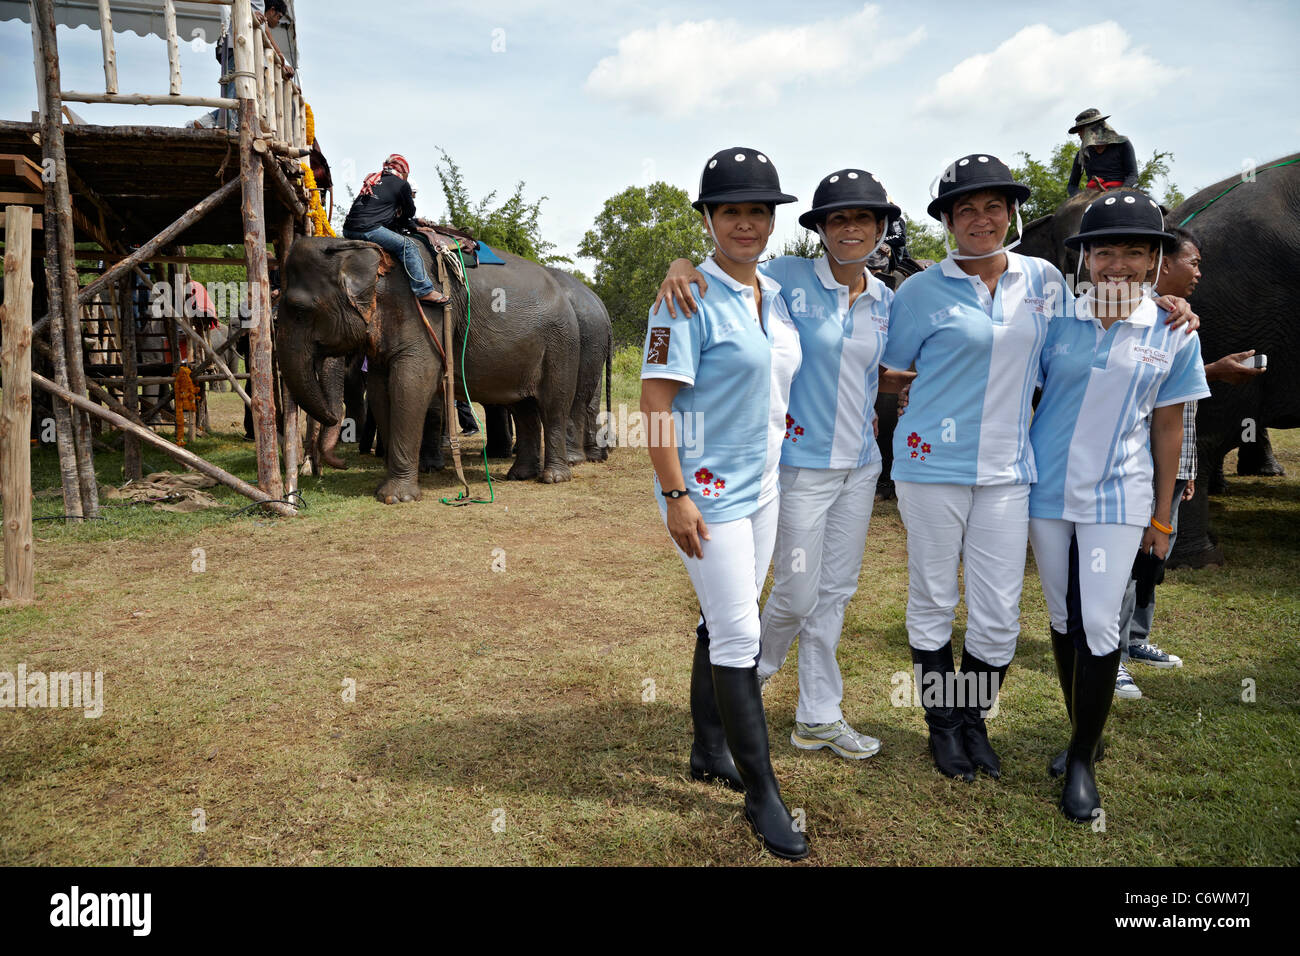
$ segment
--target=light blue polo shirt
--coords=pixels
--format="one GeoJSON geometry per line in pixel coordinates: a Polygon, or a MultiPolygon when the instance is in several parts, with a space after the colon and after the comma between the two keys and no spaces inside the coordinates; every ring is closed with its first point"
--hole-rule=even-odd
{"type": "Polygon", "coordinates": [[[981,278],[964,273],[951,256],[907,280],[894,295],[882,365],[895,371],[916,368],[908,405],[895,430],[892,476],[895,480],[966,485],[1028,484],[1036,481],[1035,457],[1029,441],[1029,424],[1041,353],[1053,315],[1070,309],[1073,298],[1057,268],[1043,260],[1007,252],[1008,265],[992,296],[981,278]]]}
{"type": "Polygon", "coordinates": [[[1114,322],[1107,331],[1093,315],[1089,297],[1076,300],[1076,316],[1053,323],[1040,361],[1044,388],[1030,434],[1039,467],[1038,482],[1030,489],[1030,517],[1063,519],[1082,523],[1147,525],[1152,514],[1153,470],[1148,419],[1153,409],[1209,397],[1198,336],[1164,324],[1168,314],[1149,299],[1143,301],[1128,319],[1114,322]]]}
{"type": "Polygon", "coordinates": [[[802,365],[791,389],[781,461],[783,465],[820,469],[847,469],[860,467],[882,459],[873,435],[872,422],[879,381],[879,367],[889,329],[889,313],[894,293],[868,272],[866,288],[850,306],[848,287],[838,283],[825,256],[813,260],[785,255],[761,265],[759,269],[779,282],[783,299],[797,328],[803,354],[802,365]]]}
{"type": "MultiPolygon", "coordinates": [[[[798,333],[786,310],[779,283],[760,272],[758,278],[763,300],[763,325],[757,317],[753,289],[731,278],[709,257],[697,268],[708,278],[708,293],[693,292],[699,307],[692,316],[650,315],[641,377],[669,379],[683,382],[671,405],[678,438],[678,454],[687,489],[707,523],[742,519],[777,496],[779,463],[791,383],[802,359],[798,333]]],[[[655,495],[662,490],[655,476],[655,495]]],[[[646,434],[658,434],[652,424],[646,434]]]]}

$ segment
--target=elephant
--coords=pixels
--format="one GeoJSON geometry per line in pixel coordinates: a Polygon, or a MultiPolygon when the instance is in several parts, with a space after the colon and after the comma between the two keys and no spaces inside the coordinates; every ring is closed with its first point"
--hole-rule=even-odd
{"type": "MultiPolygon", "coordinates": [[[[338,421],[320,380],[325,359],[365,349],[368,359],[367,397],[386,450],[387,475],[374,494],[386,504],[419,500],[418,459],[427,410],[440,387],[446,354],[456,361],[457,390],[461,389],[459,356],[465,347],[465,375],[475,400],[512,407],[519,432],[517,457],[506,478],[554,483],[570,480],[565,430],[577,386],[579,323],[563,289],[541,265],[503,251],[504,265],[468,270],[468,288],[452,284],[453,341],[442,343],[442,307],[426,308],[431,336],[403,269],[370,242],[312,236],[295,243],[288,255],[276,341],[283,376],[299,406],[325,426],[338,421]]],[[[428,250],[421,250],[430,269],[434,268],[428,250]]]]}
{"type": "Polygon", "coordinates": [[[1200,334],[1203,357],[1209,362],[1231,353],[1253,349],[1268,356],[1268,372],[1243,385],[1211,382],[1212,397],[1199,403],[1197,417],[1199,467],[1194,497],[1179,507],[1179,531],[1169,566],[1202,566],[1219,556],[1209,528],[1208,496],[1215,477],[1221,475],[1224,455],[1240,446],[1239,462],[1260,474],[1281,473],[1266,444],[1266,428],[1300,428],[1300,323],[1295,316],[1295,303],[1300,293],[1300,272],[1294,265],[1300,255],[1300,156],[1299,152],[1258,166],[1250,178],[1239,172],[1192,195],[1166,217],[1167,224],[1183,226],[1196,236],[1201,246],[1203,275],[1190,301],[1202,320],[1200,334]]]}

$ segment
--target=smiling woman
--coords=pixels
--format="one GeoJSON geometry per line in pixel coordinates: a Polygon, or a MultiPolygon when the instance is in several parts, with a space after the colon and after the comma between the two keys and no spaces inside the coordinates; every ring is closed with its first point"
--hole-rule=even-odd
{"type": "Polygon", "coordinates": [[[695,738],[691,753],[691,777],[706,781],[716,780],[745,793],[745,816],[766,847],[777,856],[798,860],[808,854],[807,842],[785,806],[770,763],[767,728],[755,662],[759,649],[758,598],[773,555],[778,504],[778,464],[792,379],[801,361],[799,338],[780,295],[780,285],[755,267],[773,231],[775,205],[796,199],[781,191],[777,174],[766,154],[748,147],[733,147],[713,155],[703,170],[695,207],[716,247],[700,268],[712,282],[694,315],[675,321],[650,317],[642,369],[641,412],[654,424],[649,442],[661,515],[693,584],[701,609],[692,673],[691,698],[695,738]],[[675,422],[694,420],[705,441],[694,453],[679,443],[675,422]]]}

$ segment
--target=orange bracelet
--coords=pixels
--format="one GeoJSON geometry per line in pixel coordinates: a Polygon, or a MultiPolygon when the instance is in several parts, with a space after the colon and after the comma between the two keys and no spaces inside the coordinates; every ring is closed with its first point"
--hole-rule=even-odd
{"type": "Polygon", "coordinates": [[[1150,521],[1150,526],[1167,535],[1173,534],[1172,526],[1167,526],[1162,524],[1152,517],[1150,521]]]}

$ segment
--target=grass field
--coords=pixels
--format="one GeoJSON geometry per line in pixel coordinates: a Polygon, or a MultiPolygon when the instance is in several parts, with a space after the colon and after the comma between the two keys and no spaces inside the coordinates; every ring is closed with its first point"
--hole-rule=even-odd
{"type": "MultiPolygon", "coordinates": [[[[191,516],[106,506],[104,520],[77,527],[37,522],[37,604],[0,611],[0,671],[102,671],[104,715],[93,720],[72,709],[0,709],[0,864],[780,864],[760,852],[741,815],[741,796],[690,781],[688,685],[696,601],[651,499],[646,451],[617,448],[608,463],[580,465],[568,485],[496,482],[496,504],[450,509],[436,500],[454,486],[450,475],[423,476],[424,501],[386,508],[372,499],[381,464],[345,445],[350,470],[302,480],[308,507],[298,520],[235,513],[247,500],[216,490],[225,508],[191,516]]],[[[1036,573],[1025,580],[1020,647],[989,730],[1005,764],[1002,781],[950,782],[932,769],[920,708],[891,706],[891,676],[910,667],[904,626],[905,540],[894,501],[877,504],[858,594],[850,605],[840,653],[848,719],[884,742],[878,757],[855,763],[788,745],[796,693],[792,665],[775,676],[766,697],[775,767],[789,806],[805,811],[813,864],[1010,865],[1295,864],[1300,856],[1300,653],[1300,433],[1273,433],[1286,478],[1230,480],[1230,491],[1210,506],[1229,563],[1221,569],[1172,572],[1159,593],[1155,639],[1187,662],[1181,670],[1133,669],[1145,698],[1114,703],[1099,781],[1107,814],[1104,833],[1063,820],[1044,764],[1068,736],[1036,573]]],[[[247,479],[255,476],[252,444],[240,440],[238,399],[214,396],[213,432],[193,449],[247,479]]],[[[34,487],[58,488],[56,454],[47,446],[34,453],[34,487]]],[[[636,407],[635,360],[620,356],[615,403],[636,407]]],[[[99,480],[120,484],[121,455],[98,454],[99,480]]],[[[59,497],[37,497],[37,516],[58,515],[59,497]]],[[[147,450],[148,471],[172,466],[147,450]]]]}

